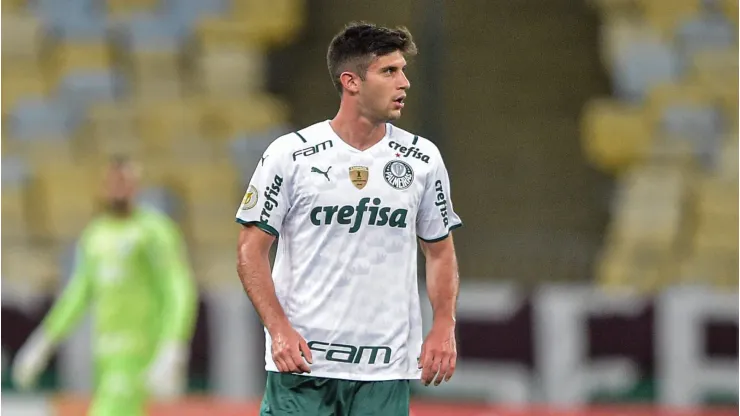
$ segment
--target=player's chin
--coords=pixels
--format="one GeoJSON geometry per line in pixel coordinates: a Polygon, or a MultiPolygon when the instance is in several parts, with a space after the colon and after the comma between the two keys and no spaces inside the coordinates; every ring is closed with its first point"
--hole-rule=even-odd
{"type": "Polygon", "coordinates": [[[393,109],[395,110],[391,110],[388,114],[388,120],[391,121],[400,119],[402,114],[400,109],[393,109]]]}

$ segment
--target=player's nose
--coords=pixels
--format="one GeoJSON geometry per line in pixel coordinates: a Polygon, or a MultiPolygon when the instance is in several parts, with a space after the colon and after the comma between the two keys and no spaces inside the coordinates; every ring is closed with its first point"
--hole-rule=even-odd
{"type": "Polygon", "coordinates": [[[399,87],[400,89],[405,90],[409,89],[411,85],[409,80],[405,73],[401,72],[401,84],[399,87]]]}

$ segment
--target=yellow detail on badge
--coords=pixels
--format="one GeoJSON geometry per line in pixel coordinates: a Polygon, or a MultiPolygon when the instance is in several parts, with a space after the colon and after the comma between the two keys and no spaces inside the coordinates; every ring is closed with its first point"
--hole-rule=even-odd
{"type": "Polygon", "coordinates": [[[368,180],[369,175],[369,171],[368,167],[360,166],[354,166],[349,168],[349,177],[354,186],[359,189],[363,189],[366,185],[368,180]]]}
{"type": "Polygon", "coordinates": [[[241,205],[241,210],[248,210],[252,208],[257,204],[258,198],[258,193],[256,189],[253,185],[250,185],[245,195],[241,205]]]}

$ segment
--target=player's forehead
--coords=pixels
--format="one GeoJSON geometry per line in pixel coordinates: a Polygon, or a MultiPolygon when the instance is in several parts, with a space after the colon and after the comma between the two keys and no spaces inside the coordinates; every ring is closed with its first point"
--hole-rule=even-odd
{"type": "Polygon", "coordinates": [[[394,67],[401,68],[405,67],[407,63],[405,57],[401,51],[395,51],[389,54],[379,56],[372,60],[368,68],[370,70],[376,70],[389,67],[394,67]]]}

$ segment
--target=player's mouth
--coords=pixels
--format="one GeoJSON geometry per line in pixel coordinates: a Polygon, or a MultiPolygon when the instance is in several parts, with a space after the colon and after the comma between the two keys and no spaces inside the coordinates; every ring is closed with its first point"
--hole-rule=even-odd
{"type": "Polygon", "coordinates": [[[403,95],[398,97],[393,100],[394,106],[395,108],[400,109],[404,107],[404,101],[406,97],[407,96],[403,95]]]}

